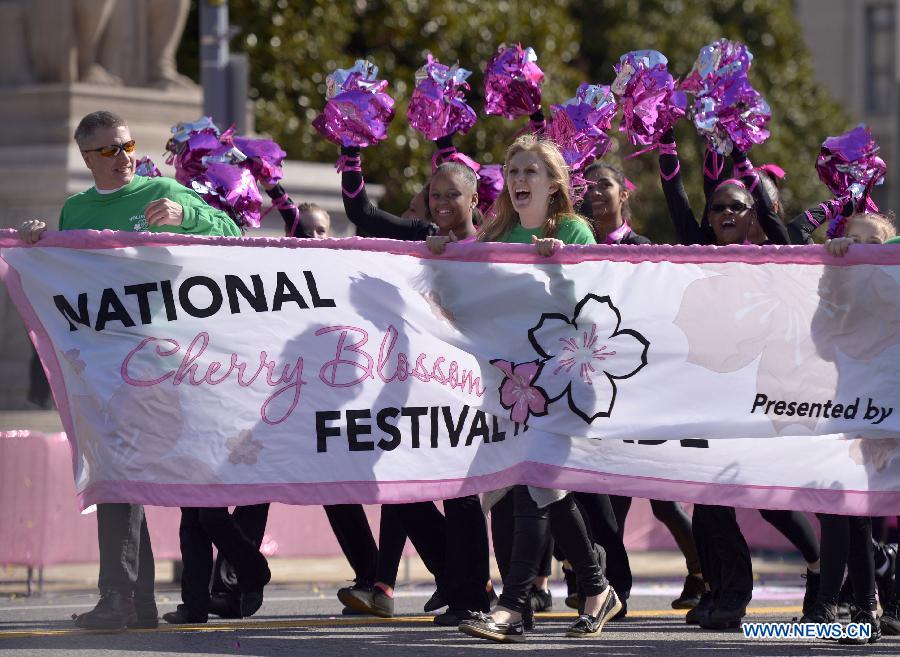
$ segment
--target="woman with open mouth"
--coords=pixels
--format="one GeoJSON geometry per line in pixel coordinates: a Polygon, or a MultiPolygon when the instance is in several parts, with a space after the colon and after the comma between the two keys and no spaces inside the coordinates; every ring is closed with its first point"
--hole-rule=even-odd
{"type": "MultiPolygon", "coordinates": [[[[552,533],[576,571],[582,594],[580,616],[568,629],[566,635],[574,638],[598,636],[605,623],[622,608],[615,592],[606,580],[600,565],[601,553],[590,539],[582,516],[569,492],[518,485],[486,496],[486,506],[512,494],[514,530],[508,555],[498,555],[498,562],[508,564],[503,574],[504,588],[498,603],[490,613],[478,613],[458,624],[460,631],[472,636],[505,643],[525,642],[525,629],[531,629],[533,614],[529,602],[529,594],[552,533]]],[[[528,135],[517,139],[507,151],[504,169],[504,187],[494,206],[494,212],[481,227],[477,240],[513,243],[532,243],[541,256],[551,256],[562,244],[594,244],[595,240],[588,224],[574,212],[566,164],[558,148],[550,142],[528,135]]],[[[429,240],[433,251],[440,252],[448,239],[436,237],[429,240]]]]}

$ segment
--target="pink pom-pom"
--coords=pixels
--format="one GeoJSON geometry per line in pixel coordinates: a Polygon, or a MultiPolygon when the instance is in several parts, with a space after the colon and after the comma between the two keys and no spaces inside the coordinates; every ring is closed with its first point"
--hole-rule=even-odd
{"type": "Polygon", "coordinates": [[[723,38],[704,46],[701,50],[691,72],[681,83],[681,88],[686,92],[693,94],[699,94],[719,84],[721,80],[746,76],[752,62],[753,56],[744,44],[723,38]]]}
{"type": "Polygon", "coordinates": [[[313,121],[313,125],[320,134],[338,145],[346,146],[367,147],[385,139],[387,135],[387,129],[394,115],[394,101],[385,91],[388,82],[377,79],[378,68],[370,62],[358,59],[352,69],[338,69],[327,77],[327,100],[322,113],[313,121]]]}
{"type": "Polygon", "coordinates": [[[704,136],[716,151],[727,156],[735,146],[742,151],[747,151],[755,144],[763,143],[769,136],[767,125],[771,117],[771,109],[762,96],[750,83],[747,75],[752,62],[752,54],[743,44],[722,39],[703,47],[691,73],[682,84],[682,89],[697,96],[691,108],[691,117],[699,133],[704,136]]]}
{"type": "Polygon", "coordinates": [[[486,66],[484,83],[485,91],[485,113],[489,115],[500,115],[512,120],[524,116],[529,116],[541,108],[541,87],[544,77],[544,73],[537,64],[537,56],[532,48],[523,48],[520,43],[510,47],[502,43],[497,52],[486,66]]]}
{"type": "MultiPolygon", "coordinates": [[[[607,134],[617,110],[616,100],[609,87],[602,85],[592,85],[584,83],[579,86],[576,96],[559,105],[551,106],[552,119],[544,135],[558,145],[574,179],[592,160],[604,157],[612,142],[607,134]]],[[[580,181],[575,188],[583,187],[580,181]]]]}
{"type": "Polygon", "coordinates": [[[235,147],[241,151],[247,158],[242,164],[249,169],[255,178],[267,186],[272,186],[283,178],[282,164],[287,154],[278,144],[271,140],[265,139],[254,139],[236,136],[233,140],[235,147]]]}
{"type": "Polygon", "coordinates": [[[457,133],[465,134],[475,124],[476,113],[465,101],[465,92],[469,90],[469,85],[465,81],[472,73],[455,65],[448,68],[429,54],[426,63],[416,74],[416,86],[410,99],[407,114],[410,125],[433,141],[441,137],[457,133]]]}
{"type": "Polygon", "coordinates": [[[262,200],[252,173],[247,169],[225,163],[209,163],[204,172],[191,181],[189,186],[206,200],[208,204],[224,211],[240,226],[249,226],[257,229],[260,224],[260,212],[262,205],[262,200]]]}
{"type": "MultiPolygon", "coordinates": [[[[872,137],[869,128],[863,124],[841,135],[827,138],[824,142],[816,162],[816,167],[819,177],[836,197],[842,197],[848,194],[856,200],[857,205],[871,211],[877,211],[877,207],[869,196],[872,186],[883,184],[887,168],[883,159],[878,156],[879,147],[872,137]]],[[[829,237],[839,236],[844,224],[834,221],[829,230],[829,237]]]]}
{"type": "Polygon", "coordinates": [[[160,171],[151,158],[144,156],[137,161],[135,167],[135,174],[148,178],[161,177],[162,175],[160,171]]]}
{"type": "Polygon", "coordinates": [[[642,50],[625,53],[614,67],[617,75],[610,88],[620,99],[623,115],[619,131],[625,132],[633,145],[655,146],[662,137],[685,113],[687,104],[685,95],[676,89],[675,81],[667,68],[668,61],[661,53],[651,50],[642,50]]]}
{"type": "Polygon", "coordinates": [[[494,203],[501,193],[504,185],[504,177],[502,165],[492,164],[494,165],[483,165],[478,172],[479,177],[478,190],[478,207],[485,216],[489,216],[492,211],[494,203]]]}

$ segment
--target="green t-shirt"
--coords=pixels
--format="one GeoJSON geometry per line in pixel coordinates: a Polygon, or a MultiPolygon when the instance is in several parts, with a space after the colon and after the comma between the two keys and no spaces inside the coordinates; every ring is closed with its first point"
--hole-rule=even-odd
{"type": "MultiPolygon", "coordinates": [[[[557,233],[556,238],[567,244],[596,244],[593,234],[587,223],[573,216],[566,216],[560,223],[557,233]]],[[[543,238],[543,227],[532,229],[523,228],[521,222],[497,240],[498,242],[513,243],[531,243],[533,235],[539,238],[543,238]]]]}
{"type": "Polygon", "coordinates": [[[68,198],[61,211],[59,225],[60,230],[80,229],[163,232],[219,236],[240,236],[240,230],[227,214],[210,206],[195,192],[182,185],[172,178],[162,177],[151,178],[135,175],[129,183],[117,191],[107,194],[100,194],[94,187],[68,198]],[[184,212],[182,225],[149,226],[144,217],[144,209],[151,201],[167,198],[180,204],[184,212]]]}

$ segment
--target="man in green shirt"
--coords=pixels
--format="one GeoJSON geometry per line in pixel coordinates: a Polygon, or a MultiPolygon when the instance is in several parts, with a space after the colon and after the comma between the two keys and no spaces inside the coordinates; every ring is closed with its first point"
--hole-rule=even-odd
{"type": "MultiPolygon", "coordinates": [[[[68,198],[62,209],[59,224],[61,230],[84,229],[162,232],[239,237],[241,231],[228,215],[207,205],[199,195],[170,178],[147,178],[135,175],[136,149],[127,124],[119,115],[106,111],[98,111],[84,116],[73,135],[94,180],[94,187],[68,198]]],[[[135,504],[111,503],[97,505],[98,539],[100,551],[99,587],[102,597],[93,610],[75,618],[76,626],[94,629],[122,629],[126,627],[157,627],[158,615],[154,593],[154,561],[143,506],[135,504]]],[[[19,230],[19,237],[29,243],[37,242],[46,228],[45,221],[33,220],[24,223],[19,230]]]]}

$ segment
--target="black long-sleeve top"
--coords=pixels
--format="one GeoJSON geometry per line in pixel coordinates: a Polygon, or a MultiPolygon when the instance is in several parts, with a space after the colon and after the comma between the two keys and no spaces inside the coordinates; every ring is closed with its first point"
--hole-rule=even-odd
{"type": "Polygon", "coordinates": [[[273,205],[279,211],[285,224],[285,232],[287,236],[302,238],[314,238],[315,236],[307,232],[299,218],[299,211],[294,203],[280,183],[277,183],[274,187],[266,191],[267,195],[272,199],[273,205]]]}
{"type": "MultiPolygon", "coordinates": [[[[702,224],[697,222],[685,190],[680,170],[680,164],[675,147],[674,133],[670,131],[662,137],[659,160],[661,182],[669,211],[679,242],[683,244],[716,244],[715,236],[706,219],[709,199],[719,182],[716,162],[717,154],[708,149],[704,165],[704,191],[706,196],[702,224]]],[[[741,171],[741,179],[751,192],[757,211],[757,218],[770,243],[779,244],[789,243],[787,230],[774,208],[773,201],[758,180],[758,175],[743,152],[735,151],[732,158],[741,171]]]]}
{"type": "Polygon", "coordinates": [[[844,198],[834,198],[810,208],[799,214],[790,221],[787,226],[788,233],[792,244],[814,244],[812,233],[824,223],[829,223],[839,215],[846,216],[852,215],[854,211],[853,199],[848,196],[844,198]]]}
{"type": "MultiPolygon", "coordinates": [[[[342,196],[345,211],[350,221],[366,236],[413,241],[422,241],[438,232],[438,226],[426,218],[403,218],[378,208],[368,199],[361,167],[356,165],[355,160],[361,163],[360,149],[355,147],[341,147],[341,154],[350,159],[350,167],[342,167],[342,196]]],[[[438,146],[443,147],[440,139],[438,146]]]]}

